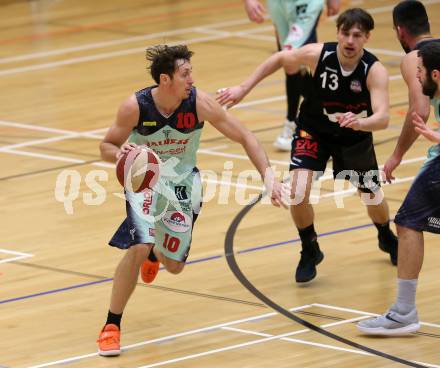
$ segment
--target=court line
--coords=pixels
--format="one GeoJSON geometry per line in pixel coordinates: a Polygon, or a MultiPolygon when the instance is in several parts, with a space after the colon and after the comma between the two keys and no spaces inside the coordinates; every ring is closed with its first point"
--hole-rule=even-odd
{"type": "MultiPolygon", "coordinates": [[[[326,308],[326,309],[330,309],[357,314],[362,314],[372,316],[379,316],[379,314],[371,313],[360,310],[352,309],[343,307],[339,307],[330,305],[317,303],[313,303],[312,306],[326,308]]],[[[440,324],[437,324],[425,322],[420,322],[421,325],[430,326],[430,327],[439,328],[440,330],[440,324]]]]}
{"type": "MultiPolygon", "coordinates": [[[[139,47],[103,53],[86,56],[72,58],[64,60],[21,67],[0,70],[0,77],[33,71],[49,69],[62,66],[75,64],[112,58],[114,57],[130,55],[136,53],[145,52],[146,46],[142,47],[139,47]]],[[[183,43],[187,45],[200,42],[206,42],[224,38],[224,36],[205,36],[207,37],[194,38],[192,39],[173,42],[168,43],[168,45],[177,45],[183,43]]]]}
{"type": "MultiPolygon", "coordinates": [[[[374,356],[373,354],[357,350],[352,349],[342,348],[336,346],[325,344],[311,342],[298,339],[292,339],[288,337],[283,337],[279,340],[285,341],[308,345],[324,348],[332,350],[337,350],[350,353],[369,356],[374,356]]],[[[270,334],[247,330],[228,327],[225,327],[221,329],[243,333],[260,336],[265,336],[267,337],[272,336],[276,336],[270,334]]],[[[345,320],[336,323],[342,324],[349,323],[370,317],[368,316],[364,316],[362,317],[353,318],[350,320],[345,320]]],[[[428,367],[440,368],[440,366],[429,363],[411,360],[417,364],[421,364],[428,367]]],[[[301,332],[311,331],[305,328],[305,330],[296,331],[291,335],[301,332]]],[[[321,327],[328,327],[336,324],[328,324],[326,325],[321,325],[321,327]]],[[[146,366],[142,368],[146,368],[146,366]]]]}
{"type": "MultiPolygon", "coordinates": [[[[175,36],[187,33],[192,33],[197,28],[203,29],[208,33],[208,27],[212,26],[216,27],[221,26],[225,26],[225,22],[222,22],[206,26],[182,28],[176,30],[150,33],[144,35],[128,37],[120,39],[85,44],[78,46],[63,48],[47,51],[24,54],[10,57],[0,58],[0,64],[11,63],[11,62],[22,61],[55,56],[64,55],[71,53],[82,51],[91,50],[121,45],[127,45],[131,43],[139,42],[157,38],[162,38],[168,36],[175,36]]],[[[250,22],[246,19],[242,19],[240,20],[232,21],[227,24],[232,26],[244,24],[248,24],[250,22]]]]}
{"type": "MultiPolygon", "coordinates": [[[[112,281],[112,278],[96,281],[48,291],[7,300],[0,301],[0,304],[3,304],[16,301],[59,292],[66,291],[78,288],[102,283],[112,281]]],[[[32,368],[39,368],[54,365],[91,357],[97,356],[97,352],[91,354],[87,354],[47,363],[40,365],[30,367],[32,368]]],[[[237,254],[246,253],[258,250],[261,250],[300,241],[300,238],[288,241],[242,250],[237,252],[237,254]]],[[[188,334],[188,333],[179,334],[129,345],[123,348],[128,349],[156,342],[165,341],[170,339],[188,334]]],[[[365,224],[367,225],[362,225],[320,234],[319,237],[323,237],[327,236],[374,226],[371,224],[365,224]]],[[[272,312],[238,321],[247,321],[266,318],[269,316],[276,315],[276,312],[272,312]]],[[[215,259],[223,258],[225,256],[215,256],[188,262],[188,264],[194,263],[198,263],[215,259]]],[[[310,305],[299,307],[297,308],[302,308],[310,306],[326,307],[336,309],[336,308],[324,304],[314,303],[310,305]]],[[[378,316],[376,314],[365,312],[356,312],[371,316],[378,316]]],[[[353,312],[353,309],[341,308],[337,308],[337,310],[349,311],[353,312]]],[[[210,326],[201,330],[206,331],[215,328],[215,326],[210,326]]],[[[422,323],[431,326],[440,328],[440,326],[432,324],[422,323]]],[[[331,324],[340,324],[341,320],[333,323],[331,324]]],[[[224,323],[222,326],[226,326],[224,323]]]]}
{"type": "MultiPolygon", "coordinates": [[[[101,280],[78,284],[62,288],[54,289],[42,292],[22,296],[9,299],[0,300],[0,305],[41,296],[62,292],[83,287],[91,286],[96,284],[113,281],[113,278],[106,278],[101,280]]],[[[243,254],[267,249],[294,243],[300,242],[300,238],[296,238],[290,240],[258,246],[242,249],[237,251],[236,254],[243,254]]],[[[362,229],[375,226],[371,223],[365,224],[331,231],[318,234],[318,237],[321,238],[362,229]]],[[[197,259],[187,261],[186,265],[201,263],[217,260],[225,257],[224,254],[216,254],[218,255],[209,256],[197,259]]]]}
{"type": "Polygon", "coordinates": [[[18,297],[4,300],[0,300],[0,305],[32,298],[40,296],[48,295],[79,288],[93,285],[111,281],[114,279],[110,278],[106,278],[108,279],[99,280],[70,286],[41,292],[33,294],[18,297]]]}
{"type": "Polygon", "coordinates": [[[235,235],[242,220],[263,197],[267,193],[262,193],[257,200],[249,203],[234,217],[226,233],[224,244],[224,253],[229,267],[238,281],[251,293],[270,308],[276,311],[281,315],[324,336],[360,350],[373,354],[379,357],[413,367],[422,368],[426,366],[424,366],[394,355],[386,353],[356,342],[348,338],[338,335],[320,327],[292,313],[271,299],[254,286],[245,275],[238,265],[236,258],[234,248],[235,235]]]}
{"type": "MultiPolygon", "coordinates": [[[[276,311],[267,313],[245,318],[205,327],[191,330],[150,340],[146,340],[141,342],[123,346],[121,350],[125,351],[142,346],[150,344],[163,342],[177,338],[218,329],[236,324],[248,322],[266,318],[277,315],[276,311]]],[[[86,358],[98,356],[98,352],[95,353],[85,354],[45,363],[28,367],[31,368],[41,368],[80,360],[86,358]]],[[[295,308],[291,308],[291,311],[298,311],[310,307],[310,305],[303,305],[295,308]]]]}
{"type": "MultiPolygon", "coordinates": [[[[130,43],[143,41],[151,39],[177,35],[194,32],[194,29],[199,29],[205,31],[209,31],[210,28],[219,28],[246,24],[247,25],[252,24],[247,18],[236,19],[236,20],[207,24],[201,26],[184,28],[172,31],[166,31],[153,33],[137,36],[127,37],[120,39],[92,43],[71,47],[54,50],[18,55],[10,57],[0,58],[0,64],[8,63],[18,61],[22,61],[45,57],[63,55],[74,52],[90,50],[119,45],[125,45],[130,43]]],[[[250,31],[246,31],[245,35],[264,32],[272,28],[272,26],[259,26],[250,31]]],[[[376,13],[387,12],[393,9],[389,6],[367,9],[371,13],[376,13]]],[[[370,49],[380,53],[396,56],[401,56],[402,54],[397,51],[393,51],[382,49],[370,49]]],[[[440,2],[439,0],[432,1],[426,1],[424,5],[434,4],[440,2]]],[[[336,17],[329,17],[324,20],[327,21],[333,21],[336,17]]],[[[270,37],[270,41],[274,42],[274,37],[270,37]]],[[[76,26],[73,30],[77,30],[76,26]]]]}
{"type": "MultiPolygon", "coordinates": [[[[105,59],[119,56],[123,56],[143,51],[145,51],[145,47],[136,47],[117,51],[101,53],[92,55],[68,59],[48,63],[36,64],[22,67],[0,70],[0,77],[2,76],[39,70],[85,62],[105,59]]],[[[171,45],[183,43],[188,45],[193,43],[210,41],[218,39],[233,37],[251,37],[251,33],[258,32],[254,30],[235,32],[230,32],[218,30],[210,31],[202,27],[193,27],[192,32],[198,32],[197,28],[201,31],[213,33],[217,32],[217,34],[207,37],[198,38],[169,43],[171,45]]],[[[387,11],[389,7],[371,9],[371,11],[378,13],[379,12],[387,11]]],[[[398,51],[378,49],[375,49],[377,53],[385,51],[389,54],[398,51]]],[[[83,45],[75,48],[82,47],[89,49],[95,49],[87,45],[83,45]]],[[[397,75],[390,79],[401,79],[401,76],[397,75]]],[[[260,36],[259,40],[267,40],[265,36],[260,36]]],[[[118,42],[121,40],[115,40],[111,41],[106,41],[106,43],[111,42],[118,42]]],[[[440,2],[440,0],[432,0],[432,3],[440,2]]],[[[171,31],[172,32],[179,32],[179,30],[171,31]]],[[[20,58],[25,56],[16,56],[20,58]]],[[[141,36],[134,36],[137,37],[143,37],[141,36]]],[[[163,32],[165,35],[167,32],[163,32]]],[[[148,37],[148,35],[143,36],[148,37]]]]}
{"type": "Polygon", "coordinates": [[[77,26],[73,26],[69,28],[56,31],[36,33],[28,35],[20,36],[8,39],[0,39],[0,44],[6,44],[24,40],[31,41],[39,40],[55,36],[62,36],[68,34],[84,32],[85,31],[107,29],[114,30],[114,26],[128,23],[130,25],[148,22],[150,23],[163,20],[166,20],[173,17],[189,14],[202,14],[207,12],[211,12],[214,10],[234,8],[238,8],[241,6],[235,2],[230,3],[225,3],[220,5],[220,7],[212,6],[204,8],[198,8],[188,9],[184,11],[165,12],[155,15],[142,16],[134,18],[123,18],[116,21],[110,21],[103,23],[95,23],[77,26]]]}
{"type": "MultiPolygon", "coordinates": [[[[292,332],[276,335],[264,333],[226,326],[220,328],[228,331],[237,332],[243,334],[249,334],[262,337],[264,338],[248,342],[231,345],[224,347],[210,350],[195,354],[192,354],[152,364],[144,365],[137,368],[151,368],[165,365],[210,355],[217,353],[241,348],[274,340],[279,340],[302,344],[322,348],[369,356],[374,356],[376,355],[363,351],[339,347],[337,346],[290,338],[290,336],[301,334],[311,331],[310,329],[304,329],[292,332]]],[[[370,315],[377,316],[377,314],[366,313],[367,315],[321,325],[320,328],[327,328],[337,326],[349,323],[372,317],[370,315]]],[[[414,363],[432,367],[440,367],[436,365],[428,363],[413,361],[414,363]]],[[[317,304],[312,304],[312,306],[319,305],[317,304]]],[[[290,308],[289,311],[293,311],[290,308]]],[[[358,314],[362,314],[359,311],[358,314]]]]}
{"type": "MultiPolygon", "coordinates": [[[[28,124],[16,123],[8,121],[0,121],[0,125],[13,126],[18,128],[64,134],[63,136],[46,138],[37,140],[33,140],[0,147],[0,152],[14,154],[58,161],[82,164],[88,162],[84,160],[32,152],[15,150],[17,148],[26,147],[34,145],[47,143],[82,137],[94,139],[101,139],[101,136],[95,135],[107,128],[102,128],[84,132],[79,132],[50,128],[42,126],[35,126],[28,124]]],[[[203,182],[229,186],[246,189],[250,189],[263,190],[264,186],[260,186],[230,182],[226,182],[221,180],[209,179],[203,179],[203,182]]],[[[249,161],[247,155],[227,153],[215,150],[205,149],[198,149],[199,153],[221,157],[225,157],[249,161]]],[[[345,190],[325,194],[318,197],[312,194],[311,198],[315,199],[320,198],[327,198],[346,195],[350,195],[358,191],[354,188],[350,188],[345,190]]],[[[392,184],[386,183],[388,185],[394,185],[400,183],[411,181],[415,177],[402,177],[394,180],[392,184]]],[[[114,164],[105,162],[92,162],[91,164],[95,166],[112,168],[116,166],[114,164]]],[[[400,164],[411,163],[427,159],[422,156],[420,157],[404,160],[400,164]]],[[[272,165],[279,164],[285,166],[289,165],[288,161],[273,160],[268,160],[272,165]]],[[[319,181],[327,180],[334,178],[331,174],[320,177],[319,181]]],[[[384,167],[381,164],[380,168],[384,167]]]]}
{"type": "MultiPolygon", "coordinates": [[[[289,337],[296,334],[303,333],[310,331],[309,329],[300,330],[292,333],[288,333],[280,335],[276,335],[265,333],[258,332],[249,330],[226,327],[221,329],[223,329],[231,331],[258,336],[265,337],[271,337],[276,338],[282,341],[284,341],[296,343],[318,347],[345,352],[353,353],[361,355],[373,356],[372,354],[365,352],[357,350],[339,347],[331,345],[319,343],[297,339],[293,339],[289,337]]],[[[147,366],[141,367],[146,368],[147,366]]]]}
{"type": "Polygon", "coordinates": [[[0,260],[0,264],[3,263],[11,262],[16,261],[22,259],[33,257],[35,255],[31,254],[22,252],[8,250],[4,249],[0,249],[0,253],[4,253],[14,255],[17,257],[8,258],[0,260]]]}
{"type": "Polygon", "coordinates": [[[85,137],[99,139],[103,138],[103,136],[96,136],[96,134],[104,132],[108,130],[108,128],[100,128],[84,132],[80,131],[81,132],[74,131],[55,128],[52,128],[34,124],[19,123],[10,121],[0,120],[0,125],[13,127],[21,129],[25,129],[38,131],[51,133],[58,134],[63,134],[67,136],[73,135],[77,135],[85,137]]]}

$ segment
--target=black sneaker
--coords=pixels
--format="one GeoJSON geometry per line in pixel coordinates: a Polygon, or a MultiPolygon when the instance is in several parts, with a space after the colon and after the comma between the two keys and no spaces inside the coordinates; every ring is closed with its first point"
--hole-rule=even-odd
{"type": "Polygon", "coordinates": [[[397,265],[398,253],[398,239],[394,233],[390,230],[387,234],[381,236],[379,233],[378,238],[378,245],[381,250],[386,253],[389,253],[390,257],[390,260],[393,265],[397,265]]]}
{"type": "Polygon", "coordinates": [[[324,256],[323,252],[321,251],[317,242],[314,242],[310,248],[309,247],[305,248],[303,245],[303,249],[301,252],[301,257],[299,263],[297,267],[295,276],[296,282],[301,283],[310,281],[316,277],[316,266],[323,260],[324,256]]]}

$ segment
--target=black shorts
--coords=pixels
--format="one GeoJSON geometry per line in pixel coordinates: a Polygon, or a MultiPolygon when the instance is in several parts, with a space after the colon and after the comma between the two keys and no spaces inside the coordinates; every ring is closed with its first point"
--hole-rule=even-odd
{"type": "Polygon", "coordinates": [[[425,231],[440,234],[440,156],[426,162],[412,184],[403,203],[398,211],[394,221],[398,225],[418,231],[425,231]]]}
{"type": "Polygon", "coordinates": [[[292,141],[290,171],[301,168],[320,172],[324,172],[328,161],[332,156],[333,162],[333,175],[335,179],[341,179],[348,180],[357,188],[361,191],[367,193],[376,192],[380,187],[380,175],[375,154],[372,135],[370,134],[352,144],[349,142],[337,142],[329,137],[313,136],[301,129],[297,129],[292,141]]]}

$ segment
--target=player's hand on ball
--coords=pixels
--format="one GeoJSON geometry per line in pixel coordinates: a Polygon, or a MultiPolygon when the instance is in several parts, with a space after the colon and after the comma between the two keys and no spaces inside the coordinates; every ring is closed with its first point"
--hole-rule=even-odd
{"type": "Polygon", "coordinates": [[[139,146],[134,143],[124,143],[120,148],[116,156],[117,160],[118,159],[123,155],[134,149],[135,149],[139,146]]]}

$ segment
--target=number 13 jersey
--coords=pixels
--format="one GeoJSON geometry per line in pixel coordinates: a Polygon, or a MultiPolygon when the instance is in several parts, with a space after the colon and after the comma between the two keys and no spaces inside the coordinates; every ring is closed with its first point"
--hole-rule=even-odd
{"type": "Polygon", "coordinates": [[[337,116],[346,112],[351,112],[362,118],[372,115],[371,100],[369,91],[366,84],[367,76],[371,67],[378,59],[372,54],[365,50],[355,69],[349,73],[343,70],[338,59],[336,42],[324,43],[316,69],[300,110],[298,126],[313,135],[323,135],[330,136],[338,141],[343,140],[361,140],[372,133],[360,131],[355,131],[349,128],[341,128],[337,122],[337,116]]]}

